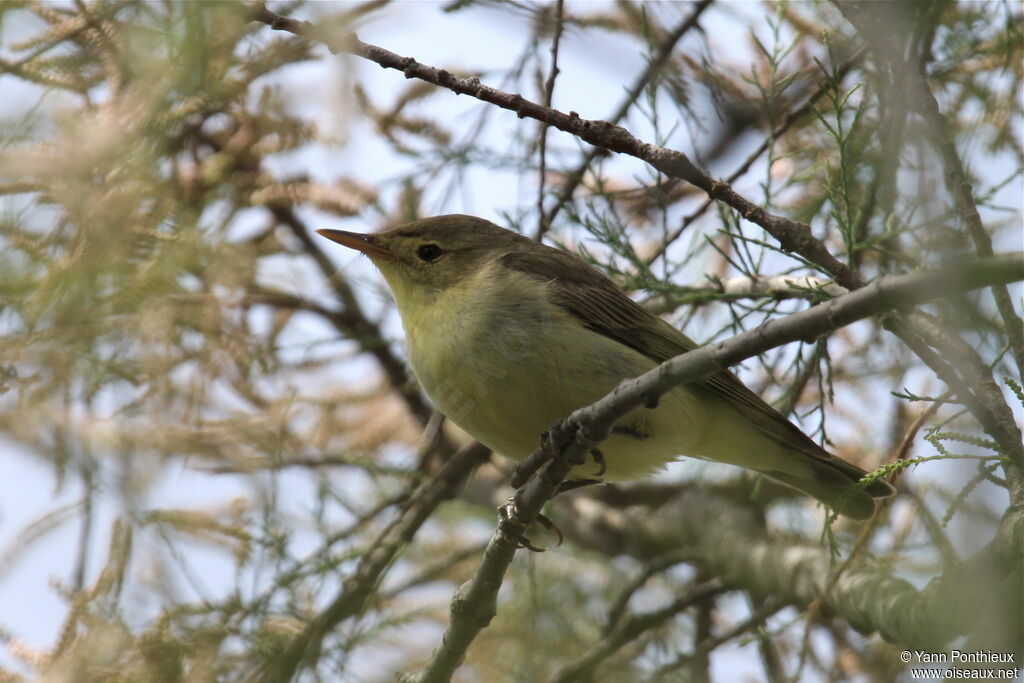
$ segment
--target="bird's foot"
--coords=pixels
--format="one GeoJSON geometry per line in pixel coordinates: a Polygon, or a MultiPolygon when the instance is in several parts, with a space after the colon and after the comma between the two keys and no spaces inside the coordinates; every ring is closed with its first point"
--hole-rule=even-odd
{"type": "Polygon", "coordinates": [[[547,463],[560,454],[560,443],[569,437],[571,428],[566,425],[565,421],[556,421],[547,431],[540,434],[539,447],[529,456],[515,466],[509,483],[517,489],[524,485],[547,463]]]}
{"type": "MultiPolygon", "coordinates": [[[[498,529],[498,533],[504,541],[517,548],[525,548],[534,552],[543,552],[547,549],[535,545],[524,535],[529,525],[519,518],[514,497],[510,497],[504,505],[498,507],[500,522],[498,529]]],[[[557,535],[556,546],[561,545],[564,539],[562,532],[548,517],[542,514],[538,514],[535,521],[549,531],[557,535]]]]}

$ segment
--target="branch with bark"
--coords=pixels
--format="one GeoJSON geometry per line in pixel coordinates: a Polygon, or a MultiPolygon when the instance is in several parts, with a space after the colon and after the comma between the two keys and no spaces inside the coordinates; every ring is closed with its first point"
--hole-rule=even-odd
{"type": "MultiPolygon", "coordinates": [[[[584,461],[587,454],[609,435],[615,423],[632,410],[655,402],[662,395],[681,383],[698,381],[753,356],[794,340],[809,339],[864,318],[899,308],[910,308],[948,293],[957,293],[1000,283],[1024,280],[1024,252],[959,265],[946,271],[888,276],[857,290],[726,340],[676,357],[637,378],[626,380],[604,398],[571,414],[545,436],[544,444],[518,467],[512,483],[518,485],[543,468],[516,493],[514,519],[503,517],[492,537],[475,575],[458,589],[452,600],[449,626],[428,664],[418,675],[405,677],[407,683],[422,683],[448,680],[463,660],[471,642],[496,614],[497,594],[518,544],[514,540],[537,518],[543,505],[552,497],[571,469],[584,461]]],[[[890,629],[883,621],[870,618],[863,607],[845,614],[853,624],[867,630],[890,629]]],[[[837,584],[859,586],[849,572],[837,584]]],[[[858,589],[850,594],[863,601],[865,592],[858,589]]],[[[764,553],[757,561],[766,562],[772,553],[764,553]]],[[[892,593],[894,589],[887,583],[879,588],[892,593]]],[[[727,563],[732,554],[726,552],[722,557],[727,563]]],[[[800,569],[802,560],[793,565],[800,569]]]]}
{"type": "Polygon", "coordinates": [[[8,610],[1,625],[9,661],[0,664],[0,680],[387,678],[705,680],[723,663],[762,667],[764,680],[898,675],[897,649],[878,636],[929,650],[958,634],[960,650],[1011,650],[1020,644],[1024,467],[1016,402],[1023,344],[1014,245],[1024,207],[1011,188],[1024,164],[1020,136],[1024,105],[1008,95],[1024,81],[1022,45],[1006,27],[1005,7],[967,2],[786,4],[739,14],[711,0],[691,4],[459,2],[414,10],[441,50],[395,55],[348,33],[386,27],[394,48],[412,10],[388,0],[352,4],[256,3],[16,3],[0,65],[23,96],[0,104],[0,433],[16,452],[13,478],[30,489],[51,482],[54,495],[27,501],[22,528],[0,559],[10,590],[65,602],[64,626],[50,643],[20,643],[25,626],[60,615],[8,610]],[[544,440],[550,460],[518,496],[489,547],[494,506],[507,503],[512,465],[465,442],[422,393],[403,355],[386,337],[394,309],[365,285],[361,259],[339,270],[310,229],[310,220],[392,224],[469,208],[483,190],[503,189],[484,210],[529,235],[547,230],[653,307],[688,305],[672,312],[698,338],[722,339],[758,327],[741,347],[718,345],[668,365],[564,422],[544,440]],[[744,362],[743,378],[815,440],[854,464],[883,463],[873,474],[896,480],[899,493],[867,523],[830,522],[813,500],[743,469],[682,461],[654,480],[596,487],[547,500],[617,410],[780,340],[825,333],[744,362]],[[524,522],[545,504],[570,546],[519,560],[530,570],[505,569],[526,537],[524,522]],[[906,284],[915,302],[834,331],[842,316],[868,314],[869,282],[906,284]],[[77,547],[45,577],[29,547],[77,531],[77,547]],[[500,66],[463,40],[481,19],[502,33],[500,66]],[[553,107],[552,88],[583,84],[594,95],[574,114],[553,107]],[[616,64],[589,81],[595,46],[616,64]],[[339,69],[318,41],[354,55],[339,69]],[[784,316],[822,302],[796,330],[784,316]],[[92,551],[102,535],[113,538],[105,562],[92,551]],[[450,627],[443,643],[409,637],[450,627]],[[373,168],[337,156],[374,154],[373,168]]]}
{"type": "MultiPolygon", "coordinates": [[[[406,78],[418,78],[460,94],[465,94],[514,112],[521,118],[530,117],[571,134],[591,144],[641,159],[668,176],[684,180],[703,190],[712,199],[724,202],[747,220],[761,227],[776,239],[783,251],[798,254],[807,262],[832,276],[838,284],[853,291],[866,283],[848,266],[833,256],[824,243],[813,236],[809,225],[770,213],[734,190],[728,183],[714,179],[694,165],[686,155],[678,151],[640,141],[623,128],[604,121],[583,119],[575,112],[565,113],[482,84],[478,78],[460,78],[443,69],[438,69],[359,40],[353,33],[338,36],[325,32],[313,24],[272,13],[261,4],[252,8],[251,18],[274,28],[321,42],[333,52],[346,52],[373,61],[382,67],[402,71],[406,78]]],[[[1021,434],[1005,401],[993,382],[985,364],[970,346],[916,317],[902,321],[898,316],[886,321],[886,327],[900,338],[954,390],[983,427],[1011,458],[1012,468],[1007,469],[1015,501],[1024,502],[1024,446],[1021,442],[1021,434]],[[954,359],[953,366],[943,360],[943,356],[954,359]],[[939,354],[934,353],[928,346],[936,346],[939,354]]]]}
{"type": "MultiPolygon", "coordinates": [[[[605,399],[570,416],[561,429],[550,433],[544,454],[528,461],[535,468],[549,459],[540,474],[517,494],[516,516],[503,520],[488,547],[478,573],[458,591],[452,603],[452,619],[442,644],[426,668],[415,680],[445,680],[458,666],[472,640],[494,615],[498,587],[515,551],[521,527],[531,522],[571,468],[602,439],[617,418],[683,381],[694,381],[747,357],[791,340],[811,338],[857,319],[888,309],[881,321],[913,350],[952,390],[1006,456],[1004,470],[1013,501],[1019,506],[1008,511],[1001,533],[1006,542],[994,544],[1000,563],[1019,546],[1020,503],[1024,498],[1024,453],[1019,430],[987,364],[975,349],[933,317],[921,312],[900,311],[940,295],[937,291],[958,292],[979,287],[996,286],[1000,313],[1007,322],[1016,318],[1008,315],[998,287],[1021,278],[1021,259],[1016,255],[952,266],[943,272],[885,277],[868,285],[854,268],[835,257],[805,223],[770,213],[737,192],[729,183],[716,180],[696,166],[681,152],[641,141],[619,126],[608,122],[584,119],[574,112],[565,113],[482,84],[478,78],[463,78],[359,40],[354,34],[332,35],[312,24],[277,15],[259,4],[252,9],[251,17],[274,28],[319,41],[335,52],[347,52],[459,94],[465,94],[569,133],[595,146],[639,158],[669,177],[687,181],[771,234],[785,252],[797,254],[808,264],[831,276],[836,284],[852,291],[831,301],[712,346],[669,361],[647,375],[624,383],[605,399]]],[[[960,206],[972,228],[976,227],[968,208],[960,197],[960,206]]]]}
{"type": "MultiPolygon", "coordinates": [[[[876,7],[843,0],[836,0],[835,3],[865,41],[893,72],[900,83],[910,91],[911,95],[908,100],[925,123],[944,165],[946,185],[979,255],[983,257],[993,254],[991,239],[982,222],[973,193],[972,185],[950,131],[949,122],[943,114],[924,72],[924,63],[915,69],[896,48],[901,44],[893,31],[901,24],[887,11],[878,12],[876,7]]],[[[1024,373],[1024,322],[1015,311],[1007,287],[998,285],[992,288],[998,310],[1006,327],[1018,371],[1024,373]]]]}
{"type": "MultiPolygon", "coordinates": [[[[698,25],[701,16],[714,0],[700,0],[694,4],[692,12],[679,23],[660,43],[645,69],[629,89],[624,99],[607,120],[612,124],[616,124],[624,118],[647,86],[664,66],[678,43],[686,33],[698,25]]],[[[559,191],[554,204],[546,214],[542,214],[542,222],[540,228],[535,235],[535,239],[542,239],[559,212],[571,199],[591,164],[602,150],[597,146],[588,151],[576,169],[569,173],[559,191]]]]}
{"type": "Polygon", "coordinates": [[[453,455],[437,475],[421,486],[404,507],[401,514],[387,526],[361,558],[357,568],[343,581],[340,591],[330,605],[293,637],[284,650],[266,665],[256,680],[271,683],[290,680],[305,662],[314,660],[324,639],[339,623],[360,613],[374,594],[374,589],[401,550],[407,547],[421,527],[443,501],[453,496],[458,486],[480,462],[487,458],[490,450],[474,442],[453,455]]]}
{"type": "Polygon", "coordinates": [[[824,616],[840,616],[864,633],[877,632],[890,641],[910,648],[936,650],[958,636],[981,630],[993,636],[986,647],[1013,650],[1020,647],[1020,625],[1013,608],[1020,603],[1020,567],[1008,573],[999,561],[993,544],[918,589],[892,574],[892,568],[869,558],[861,558],[838,576],[832,555],[827,548],[767,538],[750,508],[745,509],[710,492],[694,487],[683,496],[633,506],[624,510],[595,504],[571,504],[571,513],[565,515],[567,533],[584,536],[602,535],[607,544],[635,557],[650,558],[683,546],[701,558],[702,567],[709,575],[768,599],[805,609],[820,599],[824,616]]]}
{"type": "Polygon", "coordinates": [[[632,135],[623,127],[601,120],[584,119],[574,111],[567,113],[528,100],[518,94],[510,93],[482,84],[478,78],[460,78],[445,70],[423,64],[411,57],[403,57],[378,46],[363,42],[354,33],[338,36],[325,32],[313,24],[275,14],[260,4],[252,9],[251,18],[273,28],[321,42],[334,53],[345,52],[373,61],[382,67],[400,71],[408,78],[417,78],[460,94],[464,94],[513,112],[520,118],[531,118],[573,135],[593,145],[640,159],[670,177],[682,179],[705,191],[710,198],[722,201],[739,212],[743,218],[760,226],[778,240],[785,251],[797,253],[835,277],[840,284],[850,289],[864,285],[847,266],[833,257],[823,243],[813,237],[808,225],[770,213],[738,193],[727,183],[713,178],[701,170],[682,152],[643,142],[632,135]]]}
{"type": "Polygon", "coordinates": [[[697,305],[714,301],[767,298],[776,300],[791,299],[805,299],[815,301],[844,294],[847,290],[829,280],[810,276],[778,275],[756,275],[739,276],[722,279],[712,279],[712,285],[705,287],[684,287],[674,288],[668,293],[652,296],[644,304],[652,312],[659,315],[675,310],[683,305],[697,305]]]}

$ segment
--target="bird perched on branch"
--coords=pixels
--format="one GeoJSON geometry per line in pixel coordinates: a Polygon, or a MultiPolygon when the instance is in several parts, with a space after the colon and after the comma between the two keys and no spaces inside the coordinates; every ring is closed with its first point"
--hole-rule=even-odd
{"type": "MultiPolygon", "coordinates": [[[[416,221],[376,235],[319,229],[321,235],[365,254],[378,267],[391,288],[405,331],[409,357],[415,374],[430,399],[452,421],[494,451],[521,461],[538,446],[538,436],[556,421],[610,393],[622,380],[643,374],[664,361],[698,347],[688,337],[629,298],[617,285],[579,258],[472,216],[448,215],[416,221]]],[[[615,481],[644,478],[682,455],[742,466],[802,492],[856,520],[871,516],[875,498],[889,496],[894,489],[879,479],[858,490],[855,484],[866,472],[824,450],[726,370],[701,382],[680,385],[664,395],[656,406],[637,408],[618,421],[611,434],[601,445],[603,477],[615,481]]],[[[571,476],[583,478],[589,476],[578,466],[571,476]]]]}

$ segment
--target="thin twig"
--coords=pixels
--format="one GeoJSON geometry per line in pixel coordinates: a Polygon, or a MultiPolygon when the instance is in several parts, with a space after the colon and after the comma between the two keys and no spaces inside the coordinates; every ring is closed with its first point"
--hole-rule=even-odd
{"type": "Polygon", "coordinates": [[[313,619],[260,674],[258,680],[264,683],[274,683],[290,680],[304,661],[312,661],[325,638],[338,623],[361,612],[384,573],[401,549],[407,546],[422,525],[442,501],[452,496],[458,485],[489,451],[476,442],[462,449],[449,460],[435,478],[425,484],[407,505],[402,514],[386,527],[362,558],[354,573],[344,580],[337,596],[327,608],[313,619]]]}
{"type": "Polygon", "coordinates": [[[696,559],[691,549],[677,549],[655,558],[645,567],[643,572],[639,574],[623,588],[613,602],[608,611],[608,618],[603,631],[603,635],[608,635],[619,623],[632,597],[652,576],[680,563],[696,559]]]}
{"type": "MultiPolygon", "coordinates": [[[[606,120],[615,125],[624,118],[644,90],[665,64],[672,53],[676,45],[689,30],[698,25],[699,18],[714,0],[701,0],[693,6],[692,12],[671,31],[657,48],[644,70],[628,90],[625,97],[616,110],[606,120]]],[[[589,149],[576,169],[569,173],[554,204],[548,212],[542,224],[543,230],[534,235],[536,240],[541,240],[554,221],[557,215],[571,198],[593,160],[604,150],[594,147],[589,149]]]]}
{"type": "Polygon", "coordinates": [[[380,594],[381,600],[399,599],[406,590],[422,585],[441,578],[456,565],[469,559],[480,555],[487,546],[483,543],[478,543],[462,549],[446,550],[444,556],[426,565],[418,572],[380,594]]]}
{"type": "MultiPolygon", "coordinates": [[[[278,15],[257,4],[251,11],[252,20],[322,42],[335,52],[347,52],[373,61],[383,67],[399,70],[408,78],[418,78],[461,94],[465,94],[514,112],[521,118],[530,117],[572,134],[588,143],[641,159],[665,175],[685,180],[706,192],[711,199],[724,202],[747,220],[761,227],[776,240],[783,251],[798,254],[807,262],[832,276],[837,283],[851,290],[863,287],[865,282],[833,255],[822,241],[814,237],[808,224],[770,213],[734,190],[729,183],[714,179],[694,165],[686,155],[678,151],[643,142],[621,127],[604,121],[583,119],[576,112],[564,113],[482,84],[478,78],[459,78],[447,71],[422,64],[411,57],[403,57],[377,46],[362,42],[353,33],[339,38],[321,31],[314,25],[278,15]]],[[[1007,473],[1014,499],[1024,499],[1024,447],[1009,407],[991,380],[991,374],[972,347],[933,326],[923,325],[920,316],[906,322],[898,316],[891,316],[883,325],[899,337],[955,391],[983,427],[1011,458],[1016,471],[1007,473]],[[962,379],[948,362],[927,347],[934,339],[944,339],[943,355],[956,359],[956,365],[965,371],[967,379],[962,379]]]]}
{"type": "Polygon", "coordinates": [[[546,462],[539,476],[533,477],[515,496],[518,525],[503,516],[472,579],[459,588],[452,600],[449,626],[426,666],[419,674],[402,679],[407,683],[447,681],[463,660],[470,644],[496,613],[497,595],[518,544],[512,539],[535,519],[544,503],[554,495],[560,483],[574,466],[582,463],[594,447],[611,433],[612,426],[624,415],[685,382],[696,381],[774,347],[802,338],[814,338],[828,331],[895,306],[911,306],[950,291],[988,286],[993,281],[1024,280],[1024,253],[961,264],[945,271],[885,277],[863,288],[715,344],[683,354],[634,379],[622,381],[616,389],[596,403],[577,410],[546,436],[543,447],[526,459],[525,470],[546,462]]]}
{"type": "MultiPolygon", "coordinates": [[[[803,669],[806,654],[810,649],[811,625],[820,617],[825,600],[838,583],[843,574],[852,566],[866,548],[878,525],[884,511],[894,499],[888,498],[880,501],[873,516],[861,529],[848,557],[839,565],[829,578],[824,588],[806,610],[805,622],[800,662],[798,671],[803,669]]],[[[951,396],[953,392],[946,392],[943,397],[933,403],[915,419],[904,435],[893,454],[890,462],[905,460],[910,447],[920,429],[951,396]]],[[[893,482],[901,470],[896,470],[888,478],[893,482]]]]}
{"type": "Polygon", "coordinates": [[[210,474],[247,474],[257,472],[281,470],[291,468],[315,469],[327,467],[355,467],[373,473],[412,478],[423,478],[425,474],[417,470],[407,468],[382,466],[369,459],[360,459],[337,456],[323,455],[321,456],[300,456],[283,460],[272,460],[264,458],[251,458],[230,463],[196,467],[198,471],[210,474]]]}
{"type": "Polygon", "coordinates": [[[646,631],[656,628],[691,607],[725,591],[725,585],[718,579],[713,579],[690,588],[685,594],[678,597],[669,604],[652,612],[631,616],[619,622],[613,630],[606,635],[585,654],[562,668],[550,679],[552,683],[567,683],[580,680],[592,680],[596,667],[646,631]]]}
{"type": "Polygon", "coordinates": [[[648,680],[652,682],[665,680],[671,673],[689,664],[694,658],[705,655],[721,645],[737,637],[750,632],[780,610],[782,606],[772,602],[768,602],[759,607],[746,619],[740,622],[720,635],[711,637],[703,642],[692,652],[681,655],[670,663],[663,666],[656,670],[648,680]]]}
{"type": "MultiPolygon", "coordinates": [[[[559,73],[558,62],[558,55],[560,40],[563,30],[563,18],[564,0],[557,0],[555,11],[556,15],[556,22],[550,50],[551,54],[551,66],[544,93],[544,107],[550,107],[552,103],[553,93],[556,80],[559,73]]],[[[538,218],[537,235],[542,236],[547,230],[549,224],[545,218],[544,205],[544,193],[546,182],[546,170],[547,124],[542,122],[540,128],[539,153],[539,176],[537,206],[538,218]]]]}
{"type": "MultiPolygon", "coordinates": [[[[787,132],[792,125],[806,115],[823,95],[835,85],[832,79],[825,79],[800,107],[787,113],[781,122],[725,181],[731,184],[747,173],[760,156],[769,149],[772,143],[787,132]]],[[[664,254],[668,247],[683,234],[685,230],[713,204],[713,200],[709,198],[699,207],[683,218],[679,227],[661,243],[657,249],[645,259],[648,265],[664,254]]],[[[862,48],[838,67],[835,78],[841,80],[855,66],[861,62],[864,51],[862,48]]]]}
{"type": "Polygon", "coordinates": [[[84,589],[89,554],[91,550],[92,533],[95,519],[94,510],[94,499],[96,494],[94,481],[95,475],[94,469],[95,463],[92,458],[87,455],[80,469],[84,490],[82,510],[82,523],[79,536],[78,549],[75,566],[72,576],[72,590],[75,595],[84,589]]]}
{"type": "MultiPolygon", "coordinates": [[[[959,214],[964,221],[977,253],[983,257],[993,254],[991,239],[983,224],[975,202],[972,185],[956,147],[948,120],[943,114],[923,71],[924,63],[914,72],[902,53],[894,46],[899,43],[891,40],[893,27],[874,14],[869,7],[862,8],[844,0],[837,0],[835,4],[879,57],[885,61],[910,92],[909,103],[925,122],[929,133],[942,159],[945,170],[944,176],[947,188],[953,196],[959,214]]],[[[994,286],[992,292],[1004,323],[1018,371],[1024,374],[1024,322],[1015,310],[1007,288],[1003,286],[994,286]]]]}

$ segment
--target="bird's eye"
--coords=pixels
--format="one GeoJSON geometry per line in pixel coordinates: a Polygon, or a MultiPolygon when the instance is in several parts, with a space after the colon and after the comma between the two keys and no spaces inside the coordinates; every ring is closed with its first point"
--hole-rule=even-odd
{"type": "Polygon", "coordinates": [[[417,249],[417,255],[419,259],[425,262],[430,262],[434,261],[441,256],[442,252],[441,248],[434,244],[424,244],[417,249]]]}

